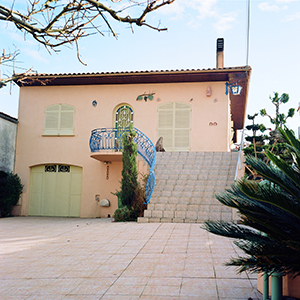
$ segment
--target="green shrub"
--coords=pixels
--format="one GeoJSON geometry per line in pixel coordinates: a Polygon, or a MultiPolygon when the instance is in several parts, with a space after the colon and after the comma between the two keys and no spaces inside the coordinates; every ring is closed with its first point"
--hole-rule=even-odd
{"type": "Polygon", "coordinates": [[[121,185],[121,190],[118,192],[122,206],[126,206],[131,207],[133,203],[133,200],[135,196],[135,189],[138,183],[138,179],[137,162],[136,163],[137,155],[137,146],[134,140],[135,135],[136,137],[136,133],[130,125],[129,132],[124,132],[123,139],[122,162],[123,163],[121,185]]]}
{"type": "Polygon", "coordinates": [[[132,205],[132,209],[134,212],[137,220],[138,217],[142,217],[145,209],[147,208],[147,205],[143,203],[147,202],[146,201],[146,187],[148,176],[149,175],[144,175],[141,184],[139,181],[137,184],[135,191],[135,196],[132,205]]]}
{"type": "Polygon", "coordinates": [[[131,210],[126,206],[117,209],[114,214],[114,220],[117,222],[121,222],[134,221],[136,220],[133,215],[134,212],[131,210]]]}
{"type": "Polygon", "coordinates": [[[2,217],[6,217],[10,216],[12,209],[12,207],[18,203],[21,194],[23,189],[23,186],[19,177],[17,174],[9,173],[3,172],[5,171],[0,171],[0,216],[2,217]]]}
{"type": "Polygon", "coordinates": [[[136,221],[138,217],[143,216],[143,212],[146,207],[145,203],[146,199],[146,188],[147,176],[143,176],[142,183],[138,183],[137,158],[137,146],[134,140],[136,134],[131,125],[128,133],[126,132],[123,136],[123,153],[122,160],[123,164],[121,186],[121,190],[112,193],[118,197],[118,203],[119,207],[114,214],[114,218],[116,222],[127,221],[136,221]]]}
{"type": "Polygon", "coordinates": [[[144,204],[146,200],[146,188],[147,176],[144,176],[142,184],[138,182],[137,184],[132,202],[132,206],[123,206],[117,209],[114,214],[114,220],[117,222],[122,222],[137,221],[137,218],[143,216],[143,213],[147,206],[148,205],[144,204]]]}

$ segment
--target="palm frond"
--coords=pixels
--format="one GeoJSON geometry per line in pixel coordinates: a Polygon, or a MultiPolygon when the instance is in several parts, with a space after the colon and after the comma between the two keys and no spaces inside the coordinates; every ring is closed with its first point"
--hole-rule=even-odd
{"type": "Polygon", "coordinates": [[[245,257],[232,258],[226,265],[237,267],[238,272],[248,271],[253,272],[278,272],[286,274],[300,275],[300,168],[300,143],[295,137],[291,130],[285,129],[284,131],[279,128],[279,132],[286,144],[286,148],[294,160],[294,164],[291,166],[270,152],[266,154],[272,163],[270,165],[259,159],[251,157],[246,157],[246,163],[261,176],[264,180],[260,182],[256,182],[247,180],[240,180],[223,193],[216,195],[216,198],[223,204],[236,209],[240,212],[241,219],[240,224],[218,221],[208,221],[204,223],[204,228],[208,231],[212,233],[233,239],[236,246],[243,250],[245,257]],[[260,232],[264,232],[263,236],[260,232]]]}
{"type": "MultiPolygon", "coordinates": [[[[300,185],[299,187],[300,180],[300,176],[298,176],[298,183],[297,180],[295,182],[290,179],[280,168],[276,168],[266,164],[266,163],[261,160],[253,158],[254,157],[247,157],[246,160],[246,164],[251,166],[256,172],[264,178],[270,181],[279,186],[288,193],[292,195],[297,199],[300,201],[300,185]]],[[[293,171],[292,172],[296,173],[290,166],[290,170],[285,172],[293,171]]],[[[292,174],[294,178],[297,179],[296,174],[292,174]]],[[[287,167],[286,165],[282,165],[285,169],[286,171],[287,167]]],[[[271,156],[273,158],[272,153],[271,156]]]]}

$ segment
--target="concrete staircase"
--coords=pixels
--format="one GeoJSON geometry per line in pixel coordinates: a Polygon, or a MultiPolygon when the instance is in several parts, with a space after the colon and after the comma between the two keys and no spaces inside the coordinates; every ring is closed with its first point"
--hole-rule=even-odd
{"type": "Polygon", "coordinates": [[[235,220],[235,214],[232,209],[223,205],[214,198],[215,193],[223,192],[226,188],[230,187],[234,180],[235,173],[238,157],[238,152],[158,152],[155,170],[156,179],[156,183],[154,192],[150,202],[144,212],[144,217],[139,218],[138,222],[142,223],[155,222],[173,222],[200,223],[206,220],[235,220]]]}

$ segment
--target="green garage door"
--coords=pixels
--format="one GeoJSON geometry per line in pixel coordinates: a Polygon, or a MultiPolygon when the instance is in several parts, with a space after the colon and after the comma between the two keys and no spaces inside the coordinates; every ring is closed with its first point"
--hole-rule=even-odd
{"type": "Polygon", "coordinates": [[[32,216],[48,216],[71,217],[80,217],[81,188],[82,174],[82,168],[68,165],[50,164],[52,165],[44,165],[33,167],[31,169],[30,185],[29,208],[28,214],[32,216]]]}

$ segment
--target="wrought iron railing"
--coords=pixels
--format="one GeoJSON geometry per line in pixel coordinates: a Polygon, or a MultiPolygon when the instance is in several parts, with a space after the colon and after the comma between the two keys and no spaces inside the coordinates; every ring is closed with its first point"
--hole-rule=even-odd
{"type": "MultiPolygon", "coordinates": [[[[130,129],[106,128],[100,128],[92,130],[89,144],[90,146],[91,152],[98,152],[102,150],[113,150],[117,151],[123,149],[123,134],[130,129]]],[[[149,174],[146,187],[146,204],[149,204],[155,185],[155,176],[154,169],[156,161],[156,151],[154,146],[152,142],[146,135],[136,128],[132,128],[136,133],[134,141],[137,145],[137,150],[138,154],[140,154],[150,167],[149,174]]]]}

